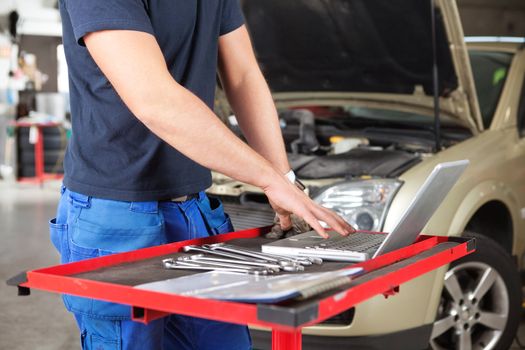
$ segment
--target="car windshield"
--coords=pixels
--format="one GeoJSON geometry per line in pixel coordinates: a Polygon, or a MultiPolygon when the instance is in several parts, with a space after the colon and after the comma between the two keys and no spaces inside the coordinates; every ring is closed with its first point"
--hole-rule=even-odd
{"type": "Polygon", "coordinates": [[[484,127],[488,128],[492,121],[503,87],[505,83],[513,55],[508,53],[470,50],[469,54],[472,68],[473,76],[476,87],[478,99],[484,127]]]}

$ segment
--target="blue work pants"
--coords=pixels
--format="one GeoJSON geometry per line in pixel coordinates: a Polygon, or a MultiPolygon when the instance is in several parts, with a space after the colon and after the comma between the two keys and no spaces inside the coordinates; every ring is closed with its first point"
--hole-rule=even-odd
{"type": "MultiPolygon", "coordinates": [[[[61,255],[61,262],[65,263],[184,240],[234,231],[231,222],[217,199],[209,198],[202,192],[196,197],[183,202],[162,201],[138,202],[127,202],[93,198],[63,188],[56,218],[50,221],[51,240],[61,255]]],[[[143,350],[172,349],[212,349],[245,350],[251,348],[251,341],[247,327],[243,326],[179,315],[172,315],[145,325],[130,320],[130,306],[65,295],[63,299],[67,309],[73,313],[80,329],[82,349],[113,350],[139,349],[143,350]]]]}

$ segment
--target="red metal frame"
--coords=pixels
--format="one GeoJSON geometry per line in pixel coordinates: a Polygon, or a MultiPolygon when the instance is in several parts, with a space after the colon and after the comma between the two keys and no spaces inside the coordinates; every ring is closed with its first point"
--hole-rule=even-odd
{"type": "Polygon", "coordinates": [[[286,331],[272,330],[272,350],[290,350],[288,349],[301,350],[302,348],[302,336],[300,328],[299,330],[296,330],[288,332],[286,331]]]}
{"type": "MultiPolygon", "coordinates": [[[[79,278],[73,275],[128,262],[138,261],[181,251],[182,246],[193,244],[203,244],[228,241],[239,238],[255,238],[266,232],[268,228],[258,228],[205,238],[185,241],[61,265],[26,272],[26,280],[18,286],[24,288],[31,288],[92,298],[129,305],[133,307],[132,318],[137,321],[146,323],[171,313],[175,313],[233,323],[253,325],[272,328],[272,349],[301,349],[301,328],[318,323],[350,308],[378,294],[391,295],[396,293],[400,285],[423,274],[438,268],[472,252],[474,248],[466,242],[421,259],[415,263],[380,275],[370,280],[324,298],[317,302],[315,316],[293,325],[280,323],[261,316],[261,305],[208,299],[200,299],[172,294],[137,289],[127,286],[79,278]]],[[[361,267],[368,273],[422,253],[441,243],[449,241],[449,237],[431,236],[421,236],[417,242],[404,248],[352,266],[361,267]]],[[[279,305],[272,305],[272,312],[286,310],[287,306],[279,305]]]]}
{"type": "Polygon", "coordinates": [[[36,142],[34,145],[35,163],[35,177],[22,177],[18,179],[19,182],[32,183],[39,183],[41,186],[45,180],[53,180],[60,179],[64,176],[60,174],[45,173],[44,162],[44,139],[43,128],[50,127],[56,127],[62,125],[59,123],[50,122],[48,123],[15,122],[12,126],[19,127],[36,127],[38,131],[38,134],[36,142]]]}

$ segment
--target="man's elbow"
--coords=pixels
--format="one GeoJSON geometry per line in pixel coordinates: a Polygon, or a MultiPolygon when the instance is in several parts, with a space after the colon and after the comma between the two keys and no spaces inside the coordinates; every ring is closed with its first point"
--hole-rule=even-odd
{"type": "Polygon", "coordinates": [[[142,101],[136,101],[129,107],[134,116],[138,119],[143,123],[147,125],[151,124],[155,119],[155,115],[159,116],[158,115],[162,108],[152,101],[146,101],[140,100],[142,101]]]}
{"type": "Polygon", "coordinates": [[[138,97],[134,98],[127,104],[131,111],[135,116],[138,119],[148,127],[154,127],[166,114],[173,114],[174,110],[177,106],[177,102],[179,93],[176,87],[174,91],[173,87],[172,89],[152,89],[138,97]]]}

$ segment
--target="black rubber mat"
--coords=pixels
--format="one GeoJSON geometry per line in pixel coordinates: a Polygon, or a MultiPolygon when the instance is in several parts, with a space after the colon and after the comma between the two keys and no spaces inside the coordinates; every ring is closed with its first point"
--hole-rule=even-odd
{"type": "MultiPolygon", "coordinates": [[[[162,260],[166,258],[175,257],[192,254],[186,253],[176,253],[145,260],[122,264],[75,275],[73,276],[85,279],[131,286],[174,278],[193,274],[199,272],[179,270],[170,270],[163,267],[162,260]]],[[[352,265],[351,263],[331,262],[325,262],[321,265],[313,265],[306,267],[304,273],[334,271],[352,265]]],[[[255,251],[260,251],[261,245],[272,241],[272,240],[260,238],[254,239],[240,239],[229,241],[228,244],[232,244],[248,248],[255,251]]],[[[290,272],[281,272],[285,274],[290,272]]]]}

